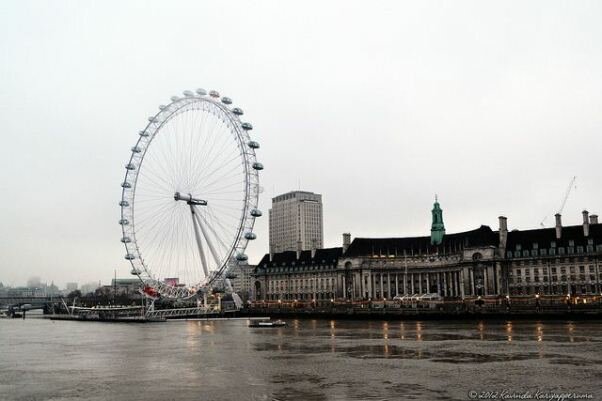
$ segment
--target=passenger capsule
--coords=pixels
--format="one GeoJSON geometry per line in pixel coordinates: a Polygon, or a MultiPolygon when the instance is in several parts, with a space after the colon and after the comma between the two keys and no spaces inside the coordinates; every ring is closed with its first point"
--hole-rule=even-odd
{"type": "Polygon", "coordinates": [[[129,163],[125,166],[126,169],[131,171],[136,169],[136,166],[134,164],[130,163],[129,163]]]}
{"type": "Polygon", "coordinates": [[[119,202],[119,206],[123,207],[127,207],[129,206],[129,202],[127,201],[123,201],[125,200],[119,202]]]}
{"type": "Polygon", "coordinates": [[[258,209],[255,208],[250,211],[250,214],[254,217],[258,217],[262,216],[262,212],[258,209]]]}
{"type": "Polygon", "coordinates": [[[251,232],[248,232],[244,234],[244,237],[248,240],[255,240],[257,237],[255,233],[251,232]]]}
{"type": "Polygon", "coordinates": [[[139,276],[141,273],[142,272],[138,269],[134,268],[133,267],[130,273],[132,275],[134,275],[139,276]]]}
{"type": "Polygon", "coordinates": [[[213,90],[212,89],[209,93],[210,96],[215,98],[219,98],[220,95],[218,91],[213,90]]]}
{"type": "Polygon", "coordinates": [[[246,130],[252,130],[253,128],[252,124],[247,122],[245,122],[241,124],[241,127],[246,130]]]}
{"type": "Polygon", "coordinates": [[[228,105],[232,104],[232,100],[228,97],[224,97],[220,100],[225,104],[228,105]]]}
{"type": "Polygon", "coordinates": [[[244,114],[242,109],[238,108],[233,108],[232,111],[234,114],[239,116],[244,114]]]}
{"type": "Polygon", "coordinates": [[[158,120],[155,116],[150,116],[149,118],[148,116],[148,121],[152,123],[156,123],[158,120]]]}
{"type": "Polygon", "coordinates": [[[125,257],[126,260],[131,260],[135,259],[135,256],[132,254],[126,254],[125,257]]]}
{"type": "Polygon", "coordinates": [[[179,100],[181,99],[177,96],[173,96],[169,99],[173,102],[175,102],[179,100]]]}
{"type": "Polygon", "coordinates": [[[252,167],[256,170],[263,170],[264,168],[263,164],[258,162],[254,162],[256,163],[253,163],[252,167]]]}
{"type": "Polygon", "coordinates": [[[159,105],[159,110],[163,111],[167,106],[165,105],[159,105]]]}
{"type": "Polygon", "coordinates": [[[121,237],[121,242],[124,243],[130,243],[131,241],[132,240],[128,237],[123,237],[122,239],[121,237]]]}
{"type": "Polygon", "coordinates": [[[239,261],[246,261],[248,260],[248,256],[246,254],[242,253],[238,253],[236,256],[236,259],[239,261]]]}
{"type": "Polygon", "coordinates": [[[248,144],[249,147],[253,149],[258,149],[260,146],[258,142],[254,141],[249,141],[248,144]]]}
{"type": "Polygon", "coordinates": [[[144,130],[140,130],[142,131],[139,131],[139,135],[142,137],[148,137],[149,135],[149,133],[144,130]]]}
{"type": "Polygon", "coordinates": [[[120,185],[124,188],[131,188],[131,184],[130,183],[126,181],[127,182],[124,182],[120,185]]]}
{"type": "Polygon", "coordinates": [[[130,222],[126,219],[121,219],[120,221],[119,219],[119,224],[123,226],[126,225],[130,224],[128,223],[130,222]]]}
{"type": "Polygon", "coordinates": [[[197,94],[201,96],[203,96],[207,95],[207,91],[204,89],[200,88],[199,87],[196,91],[197,94]]]}
{"type": "Polygon", "coordinates": [[[227,273],[226,276],[227,279],[231,280],[237,278],[237,275],[233,273],[227,273]]]}
{"type": "Polygon", "coordinates": [[[141,149],[137,146],[135,146],[131,148],[131,151],[134,153],[140,153],[141,151],[141,149]]]}
{"type": "Polygon", "coordinates": [[[186,90],[183,92],[184,96],[189,97],[195,96],[194,95],[194,93],[193,92],[189,90],[186,90]]]}

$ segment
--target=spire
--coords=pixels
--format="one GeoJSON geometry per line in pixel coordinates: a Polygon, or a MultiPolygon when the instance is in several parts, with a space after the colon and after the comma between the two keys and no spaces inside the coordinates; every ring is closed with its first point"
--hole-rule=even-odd
{"type": "Polygon", "coordinates": [[[442,243],[445,233],[445,229],[443,221],[442,210],[438,201],[437,195],[435,195],[435,202],[433,206],[432,213],[431,239],[431,245],[438,245],[442,243]]]}

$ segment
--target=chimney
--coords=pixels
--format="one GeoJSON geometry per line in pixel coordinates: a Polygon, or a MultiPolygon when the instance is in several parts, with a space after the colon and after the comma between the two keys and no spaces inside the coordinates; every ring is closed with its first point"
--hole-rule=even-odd
{"type": "Polygon", "coordinates": [[[557,213],[555,216],[556,222],[556,227],[555,225],[556,233],[556,239],[561,239],[562,229],[561,214],[557,213]]]}
{"type": "Polygon", "coordinates": [[[506,250],[508,232],[507,225],[507,218],[504,216],[499,216],[499,248],[503,250],[506,250]]]}
{"type": "Polygon", "coordinates": [[[598,215],[592,214],[594,215],[590,215],[590,225],[598,224],[598,215]]]}
{"type": "Polygon", "coordinates": [[[583,228],[584,236],[587,237],[589,236],[589,213],[587,210],[583,210],[582,215],[583,213],[583,228]]]}
{"type": "Polygon", "coordinates": [[[297,249],[296,254],[297,260],[299,260],[301,255],[302,249],[302,242],[303,241],[299,240],[297,242],[297,249]]]}
{"type": "Polygon", "coordinates": [[[351,234],[349,233],[343,233],[343,244],[342,249],[343,247],[343,253],[346,253],[351,241],[351,234]]]}

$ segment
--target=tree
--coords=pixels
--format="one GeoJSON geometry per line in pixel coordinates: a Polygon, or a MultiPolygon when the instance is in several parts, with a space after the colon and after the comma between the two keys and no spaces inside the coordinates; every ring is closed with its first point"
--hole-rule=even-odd
{"type": "Polygon", "coordinates": [[[68,295],[69,300],[70,299],[81,298],[82,296],[82,294],[80,290],[73,290],[75,291],[71,291],[68,295]]]}

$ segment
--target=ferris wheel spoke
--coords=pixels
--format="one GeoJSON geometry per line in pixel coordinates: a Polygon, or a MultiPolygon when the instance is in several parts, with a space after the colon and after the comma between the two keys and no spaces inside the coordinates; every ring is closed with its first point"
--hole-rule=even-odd
{"type": "Polygon", "coordinates": [[[204,179],[213,177],[211,182],[204,184],[206,187],[210,187],[212,185],[229,176],[234,174],[239,169],[239,173],[233,176],[239,177],[241,176],[240,171],[240,165],[235,165],[224,171],[217,177],[212,176],[230,164],[235,161],[240,157],[237,157],[230,159],[230,161],[219,168],[213,170],[208,173],[206,173],[200,181],[202,183],[204,179]]]}
{"type": "Polygon", "coordinates": [[[143,180],[147,180],[155,186],[155,189],[161,192],[169,193],[173,187],[173,186],[166,181],[159,175],[151,175],[143,174],[141,170],[139,177],[139,180],[141,176],[143,180]]]}
{"type": "Polygon", "coordinates": [[[207,191],[203,193],[206,194],[214,194],[219,193],[217,194],[226,193],[240,193],[240,190],[236,191],[229,191],[231,192],[225,191],[221,191],[224,190],[229,189],[235,185],[240,186],[245,183],[244,181],[240,181],[238,182],[234,182],[220,187],[214,188],[213,187],[211,191],[207,191]]]}
{"type": "MultiPolygon", "coordinates": [[[[205,164],[208,166],[214,166],[213,168],[219,168],[219,166],[216,167],[215,165],[216,161],[222,158],[228,161],[232,155],[232,154],[236,153],[239,160],[240,158],[240,151],[236,148],[227,153],[222,150],[227,146],[235,144],[235,143],[224,141],[220,149],[216,151],[209,153],[205,159],[205,164]]],[[[202,171],[206,170],[204,168],[202,171]]]]}

